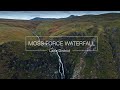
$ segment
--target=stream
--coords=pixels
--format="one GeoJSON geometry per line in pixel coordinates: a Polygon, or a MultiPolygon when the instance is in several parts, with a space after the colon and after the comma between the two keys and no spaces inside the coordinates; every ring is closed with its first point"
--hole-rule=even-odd
{"type": "MultiPolygon", "coordinates": [[[[60,56],[57,50],[55,48],[56,55],[58,56],[59,68],[58,70],[60,75],[60,79],[65,79],[64,68],[64,66],[60,56]]],[[[37,32],[32,32],[34,36],[35,35],[38,39],[39,40],[40,40],[39,36],[35,33],[37,32]]],[[[52,48],[53,48],[53,47],[52,46],[52,48]]]]}

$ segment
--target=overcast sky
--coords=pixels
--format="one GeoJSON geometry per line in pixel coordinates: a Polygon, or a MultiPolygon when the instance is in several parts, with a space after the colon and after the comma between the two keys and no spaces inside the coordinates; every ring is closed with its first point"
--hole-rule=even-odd
{"type": "Polygon", "coordinates": [[[67,17],[71,15],[79,15],[77,16],[86,15],[92,14],[96,15],[106,13],[120,13],[120,11],[0,11],[0,18],[13,19],[22,19],[27,20],[31,19],[35,17],[48,18],[63,18],[67,17]]]}

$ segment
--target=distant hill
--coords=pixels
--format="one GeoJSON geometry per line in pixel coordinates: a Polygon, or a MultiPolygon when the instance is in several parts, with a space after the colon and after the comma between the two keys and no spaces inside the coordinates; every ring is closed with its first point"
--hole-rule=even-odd
{"type": "Polygon", "coordinates": [[[36,17],[32,19],[30,20],[55,20],[57,18],[44,18],[36,17]]]}
{"type": "Polygon", "coordinates": [[[71,15],[68,17],[66,18],[69,18],[79,17],[81,16],[71,15]]]}
{"type": "Polygon", "coordinates": [[[90,20],[94,19],[98,19],[98,18],[102,19],[106,19],[109,20],[107,19],[111,20],[115,19],[119,19],[120,15],[120,13],[104,13],[106,14],[93,15],[92,14],[88,15],[77,16],[75,15],[71,15],[68,17],[66,18],[69,19],[81,19],[86,20],[90,19],[90,20]]]}

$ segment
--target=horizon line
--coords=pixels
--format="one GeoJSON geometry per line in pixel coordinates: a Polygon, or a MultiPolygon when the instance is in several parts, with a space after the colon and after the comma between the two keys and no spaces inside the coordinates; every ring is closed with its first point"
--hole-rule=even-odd
{"type": "Polygon", "coordinates": [[[47,19],[45,18],[52,19],[62,19],[70,17],[71,15],[75,16],[79,16],[92,15],[96,15],[109,14],[113,13],[114,15],[114,13],[117,14],[115,13],[119,14],[120,14],[120,13],[116,12],[108,12],[110,13],[105,12],[107,13],[103,13],[93,14],[89,14],[77,15],[72,14],[68,16],[64,17],[58,17],[60,18],[52,17],[41,17],[37,16],[29,19],[17,18],[6,18],[0,17],[0,19],[4,19],[17,20],[30,20],[36,18],[40,18],[47,19]]]}

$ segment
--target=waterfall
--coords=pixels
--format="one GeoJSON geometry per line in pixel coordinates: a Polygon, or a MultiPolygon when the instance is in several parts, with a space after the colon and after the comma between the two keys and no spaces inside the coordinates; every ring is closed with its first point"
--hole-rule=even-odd
{"type": "Polygon", "coordinates": [[[59,59],[58,58],[59,64],[59,71],[61,78],[61,79],[65,79],[64,68],[61,58],[57,50],[55,50],[57,55],[59,59]]]}
{"type": "MultiPolygon", "coordinates": [[[[57,50],[55,48],[56,55],[58,56],[59,66],[59,70],[58,70],[60,74],[61,79],[65,79],[64,68],[63,63],[59,54],[57,50]]],[[[40,40],[39,36],[34,32],[32,32],[34,36],[35,35],[38,39],[39,40],[40,40]]],[[[54,49],[53,46],[52,49],[54,49]]],[[[50,47],[51,47],[51,46],[50,45],[50,47]]]]}

